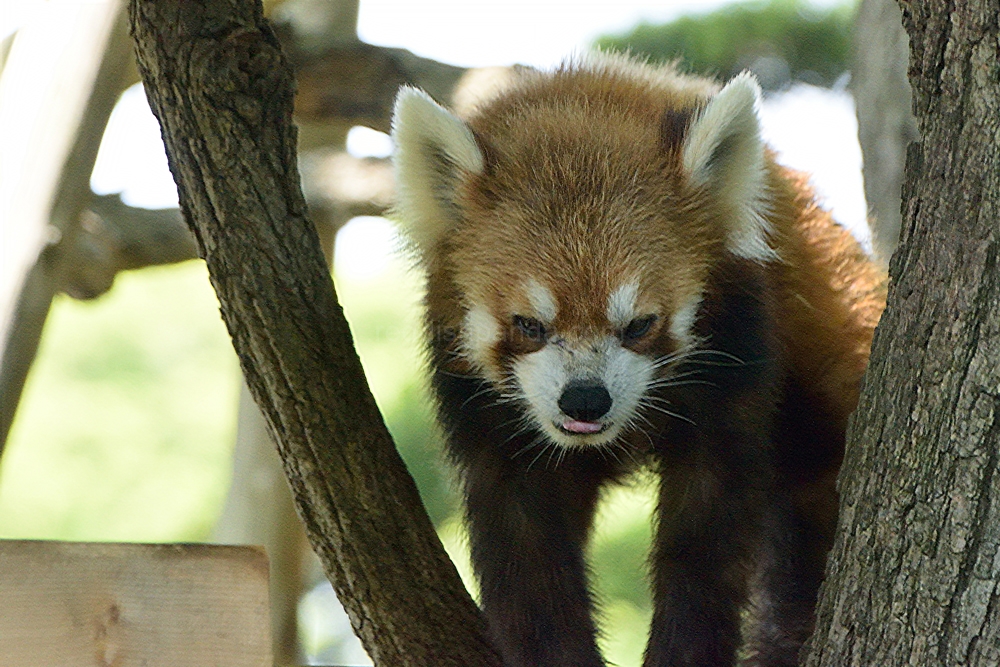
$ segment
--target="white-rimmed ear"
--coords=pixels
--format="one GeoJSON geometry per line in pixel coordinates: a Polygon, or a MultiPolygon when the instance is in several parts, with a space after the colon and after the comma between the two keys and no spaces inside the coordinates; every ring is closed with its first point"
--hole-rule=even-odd
{"type": "Polygon", "coordinates": [[[456,223],[455,192],[463,174],[479,174],[484,168],[483,154],[468,126],[422,91],[404,86],[397,95],[392,123],[392,137],[395,144],[394,159],[398,198],[394,213],[423,256],[456,223]]]}
{"type": "Polygon", "coordinates": [[[745,72],[732,79],[705,107],[695,118],[686,134],[683,150],[683,162],[693,185],[709,187],[731,213],[726,222],[727,247],[735,255],[757,261],[767,261],[776,255],[768,244],[769,226],[766,216],[767,200],[764,150],[757,111],[761,95],[759,86],[752,74],[745,72]]]}

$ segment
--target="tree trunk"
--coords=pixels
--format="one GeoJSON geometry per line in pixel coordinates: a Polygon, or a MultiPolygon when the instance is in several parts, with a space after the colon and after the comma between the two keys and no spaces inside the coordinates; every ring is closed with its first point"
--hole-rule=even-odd
{"type": "Polygon", "coordinates": [[[247,0],[220,0],[195,3],[184,0],[135,0],[129,5],[139,64],[152,109],[159,120],[184,215],[195,233],[250,389],[275,439],[306,531],[349,614],[355,630],[377,665],[499,665],[499,659],[487,640],[484,622],[438,539],[368,389],[313,228],[307,218],[295,160],[297,139],[290,121],[293,99],[292,76],[258,3],[247,0]]]}
{"type": "Polygon", "coordinates": [[[907,156],[902,236],[890,266],[889,303],[875,336],[869,370],[848,437],[848,449],[841,477],[841,520],[818,610],[817,628],[804,664],[811,666],[1000,665],[1000,445],[1000,273],[998,269],[998,221],[1000,217],[1000,48],[996,1],[979,0],[946,6],[924,0],[901,4],[911,47],[910,72],[915,112],[922,142],[910,146],[907,156]]]}
{"type": "MultiPolygon", "coordinates": [[[[304,529],[295,512],[294,502],[282,468],[282,463],[268,432],[266,422],[244,382],[240,392],[233,470],[230,487],[221,515],[213,532],[213,540],[225,543],[264,545],[269,558],[270,576],[271,621],[274,659],[279,666],[300,663],[301,653],[299,639],[298,604],[305,587],[306,538],[304,529]]],[[[359,0],[298,0],[284,3],[277,9],[291,15],[290,21],[302,29],[294,32],[298,40],[325,45],[357,42],[356,27],[359,0]]],[[[318,220],[314,209],[313,217],[328,264],[332,266],[335,228],[318,220]]],[[[308,193],[310,180],[307,169],[302,179],[308,193]]],[[[336,148],[343,151],[345,146],[341,142],[336,148]]]]}

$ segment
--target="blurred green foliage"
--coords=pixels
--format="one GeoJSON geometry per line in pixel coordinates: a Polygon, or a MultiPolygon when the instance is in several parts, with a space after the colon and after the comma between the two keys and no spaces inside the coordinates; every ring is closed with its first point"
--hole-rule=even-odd
{"type": "Polygon", "coordinates": [[[120,276],[110,294],[89,303],[58,296],[53,306],[0,469],[0,537],[77,540],[190,541],[208,538],[228,487],[239,384],[237,363],[218,312],[203,263],[190,262],[173,267],[153,268],[120,276]]]}
{"type": "Polygon", "coordinates": [[[830,87],[849,67],[850,33],[855,4],[849,2],[829,8],[818,8],[802,0],[771,0],[727,5],[708,14],[683,16],[667,24],[642,23],[625,34],[600,37],[596,42],[598,49],[626,51],[646,57],[655,62],[681,61],[683,69],[725,80],[746,69],[754,70],[766,90],[782,89],[793,80],[830,87]]]}
{"type": "Polygon", "coordinates": [[[620,667],[641,665],[652,613],[652,607],[648,579],[648,560],[652,531],[652,515],[655,504],[655,479],[649,472],[638,475],[629,485],[607,489],[595,520],[594,534],[588,555],[595,598],[598,602],[598,619],[602,632],[599,638],[601,649],[609,663],[620,667]]]}

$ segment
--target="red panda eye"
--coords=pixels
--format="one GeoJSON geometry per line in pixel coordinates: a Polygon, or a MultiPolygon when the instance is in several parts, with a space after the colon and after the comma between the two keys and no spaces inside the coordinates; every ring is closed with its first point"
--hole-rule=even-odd
{"type": "Polygon", "coordinates": [[[639,318],[633,319],[624,329],[620,335],[624,343],[633,342],[646,335],[650,330],[653,324],[657,319],[657,315],[648,315],[639,318]]]}
{"type": "Polygon", "coordinates": [[[514,325],[524,337],[535,342],[544,342],[547,334],[545,327],[539,319],[514,315],[513,320],[514,325]]]}

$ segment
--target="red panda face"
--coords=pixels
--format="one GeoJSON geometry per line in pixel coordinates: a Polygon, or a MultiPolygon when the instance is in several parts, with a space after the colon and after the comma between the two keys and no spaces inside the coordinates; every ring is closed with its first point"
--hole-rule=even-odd
{"type": "Polygon", "coordinates": [[[673,372],[669,361],[694,342],[693,326],[703,289],[705,266],[698,249],[719,241],[694,231],[700,226],[684,224],[694,204],[681,185],[665,177],[657,161],[654,134],[651,149],[610,144],[603,153],[615,152],[615,162],[594,158],[591,139],[575,142],[560,137],[564,154],[554,145],[526,169],[524,160],[498,160],[489,175],[465,182],[462,203],[467,223],[456,229],[435,257],[443,264],[457,295],[444,307],[461,309],[459,347],[472,372],[490,380],[503,398],[522,407],[526,425],[542,433],[549,442],[566,447],[609,444],[631,429],[643,429],[649,413],[663,407],[650,392],[673,372]]]}
{"type": "Polygon", "coordinates": [[[520,404],[530,425],[544,434],[549,441],[565,447],[609,444],[627,430],[644,427],[645,412],[662,410],[650,392],[671,376],[671,363],[694,344],[693,324],[701,297],[695,292],[686,296],[686,303],[677,309],[640,296],[640,284],[631,279],[605,294],[600,312],[591,312],[586,320],[574,322],[569,308],[564,308],[552,287],[532,276],[507,292],[509,296],[491,308],[483,303],[468,308],[460,338],[464,356],[479,373],[491,380],[503,398],[520,404]]]}
{"type": "Polygon", "coordinates": [[[714,88],[678,91],[675,82],[635,81],[571,70],[552,77],[541,76],[482,108],[465,122],[417,91],[404,91],[398,99],[393,131],[400,199],[397,211],[428,274],[428,319],[431,325],[458,331],[453,372],[473,373],[491,382],[502,398],[522,405],[527,424],[552,442],[567,447],[608,444],[663,408],[653,391],[670,378],[672,362],[695,344],[694,326],[710,265],[726,252],[759,262],[771,258],[763,209],[764,156],[755,113],[759,90],[751,78],[739,78],[713,97],[714,88]]]}

